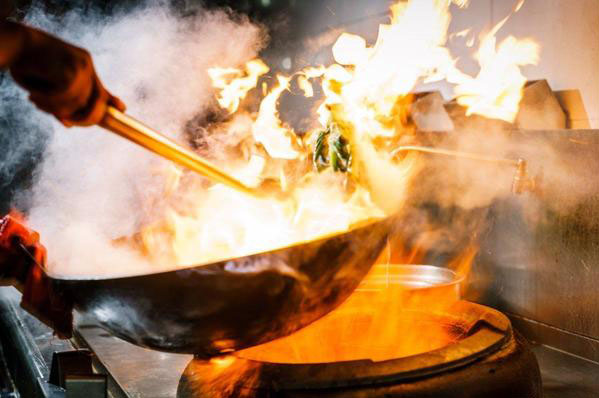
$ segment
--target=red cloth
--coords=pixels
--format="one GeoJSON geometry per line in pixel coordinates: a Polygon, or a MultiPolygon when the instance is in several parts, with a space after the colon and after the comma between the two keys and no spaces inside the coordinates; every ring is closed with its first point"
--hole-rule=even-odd
{"type": "Polygon", "coordinates": [[[44,271],[46,260],[46,249],[39,241],[39,234],[31,230],[24,225],[22,216],[17,213],[13,213],[0,219],[0,284],[12,284],[22,291],[22,297],[21,306],[56,331],[60,338],[69,338],[72,334],[72,305],[67,298],[56,292],[51,281],[44,271]]]}

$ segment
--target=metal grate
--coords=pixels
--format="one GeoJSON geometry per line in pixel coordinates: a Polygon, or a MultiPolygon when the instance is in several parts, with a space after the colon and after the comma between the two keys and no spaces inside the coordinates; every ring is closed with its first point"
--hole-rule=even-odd
{"type": "Polygon", "coordinates": [[[19,396],[15,385],[13,381],[6,362],[2,348],[2,346],[0,343],[0,398],[18,398],[19,396]]]}

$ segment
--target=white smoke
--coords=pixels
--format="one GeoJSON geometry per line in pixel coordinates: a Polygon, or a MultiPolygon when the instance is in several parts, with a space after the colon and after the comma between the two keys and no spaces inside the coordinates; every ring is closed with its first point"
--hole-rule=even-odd
{"type": "MultiPolygon", "coordinates": [[[[28,22],[91,51],[98,74],[106,87],[128,105],[128,112],[164,133],[180,139],[185,123],[211,106],[214,94],[205,70],[213,66],[236,66],[254,57],[262,46],[265,37],[261,28],[238,16],[233,16],[223,11],[199,11],[194,16],[178,17],[167,7],[152,5],[111,17],[83,17],[75,11],[59,19],[48,17],[40,11],[29,13],[28,22]]],[[[99,128],[65,128],[56,121],[51,121],[52,134],[32,192],[33,205],[29,213],[29,226],[39,231],[49,252],[51,275],[62,276],[102,275],[109,267],[111,275],[138,272],[142,258],[124,248],[115,248],[111,243],[114,239],[133,234],[144,216],[141,204],[160,196],[164,183],[153,171],[163,160],[128,142],[99,128]]],[[[145,272],[155,271],[149,265],[145,265],[145,272]]]]}
{"type": "MultiPolygon", "coordinates": [[[[81,18],[80,13],[73,12],[57,20],[37,11],[29,15],[29,22],[88,49],[92,53],[97,71],[108,89],[128,104],[128,112],[158,130],[181,140],[184,125],[196,116],[205,112],[213,105],[214,94],[206,72],[209,67],[238,66],[255,56],[264,43],[265,35],[261,28],[242,18],[219,11],[200,11],[194,16],[178,17],[165,6],[149,6],[111,17],[81,18]]],[[[41,112],[33,112],[20,92],[18,102],[32,119],[32,126],[50,124],[51,138],[33,190],[27,193],[33,202],[29,217],[30,226],[39,231],[49,251],[51,274],[71,277],[105,275],[109,272],[111,276],[157,271],[156,265],[148,264],[134,252],[113,246],[114,239],[135,234],[147,216],[145,209],[148,203],[159,202],[165,186],[161,173],[154,173],[167,162],[99,128],[67,129],[41,112]]],[[[414,185],[422,187],[424,199],[434,200],[444,206],[456,206],[468,210],[489,206],[496,198],[508,198],[515,170],[509,167],[451,159],[441,159],[442,165],[431,174],[422,176],[414,185]]],[[[503,134],[492,134],[493,124],[477,126],[477,136],[453,136],[454,149],[503,157],[524,156],[534,166],[542,163],[553,179],[571,183],[572,179],[550,148],[536,144],[528,151],[516,146],[512,138],[503,134]]],[[[444,225],[444,235],[468,236],[470,224],[455,222],[450,234],[444,225]]],[[[315,51],[331,38],[323,36],[306,46],[315,51]]],[[[431,230],[430,226],[411,220],[412,229],[431,230]]],[[[2,104],[16,95],[3,90],[2,104]]],[[[246,126],[251,120],[240,118],[231,121],[246,126]]],[[[587,195],[587,191],[568,196],[579,198],[587,195]]],[[[409,193],[418,199],[418,188],[409,193]]],[[[218,215],[209,214],[207,219],[219,219],[218,215]]],[[[575,184],[581,189],[589,184],[575,184]]],[[[437,238],[430,246],[439,245],[437,238]]]]}

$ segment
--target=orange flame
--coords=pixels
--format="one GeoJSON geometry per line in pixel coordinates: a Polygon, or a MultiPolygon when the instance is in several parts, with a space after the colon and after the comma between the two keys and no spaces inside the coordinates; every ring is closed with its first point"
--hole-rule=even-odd
{"type": "MultiPolygon", "coordinates": [[[[398,212],[410,193],[410,183],[418,168],[418,156],[412,153],[398,161],[388,152],[394,142],[413,132],[409,115],[412,93],[419,83],[444,80],[456,85],[457,101],[471,112],[510,121],[515,117],[525,81],[519,67],[537,61],[539,47],[530,39],[520,40],[510,36],[497,46],[495,35],[503,25],[503,21],[482,38],[476,56],[482,68],[475,78],[461,72],[446,45],[451,18],[450,5],[467,6],[467,0],[413,0],[396,2],[390,9],[390,23],[380,25],[377,40],[370,46],[363,37],[342,33],[332,48],[335,63],[328,66],[308,67],[288,77],[277,76],[274,85],[261,84],[265,94],[256,113],[240,107],[241,102],[269,69],[260,59],[251,60],[241,69],[212,68],[208,72],[215,88],[220,106],[235,114],[235,130],[248,132],[237,145],[236,156],[229,159],[223,167],[249,185],[257,187],[273,182],[288,193],[288,199],[252,199],[219,185],[207,188],[201,184],[179,184],[184,180],[179,173],[168,179],[171,205],[166,208],[159,221],[147,225],[141,232],[144,249],[155,259],[173,258],[181,266],[204,263],[269,250],[345,230],[366,219],[381,217],[398,212]],[[281,120],[278,107],[281,96],[287,91],[293,78],[307,98],[314,95],[313,84],[320,83],[323,95],[318,111],[318,119],[323,129],[333,126],[350,145],[352,160],[349,177],[328,171],[320,174],[310,169],[308,162],[317,133],[312,131],[299,135],[281,120]]],[[[519,1],[513,12],[522,7],[519,1]]]]}
{"type": "Polygon", "coordinates": [[[270,69],[262,60],[256,59],[247,62],[243,71],[236,68],[211,68],[207,71],[214,87],[221,91],[217,99],[221,106],[233,114],[239,107],[240,103],[245,97],[249,91],[256,87],[259,77],[267,73],[270,69]]]}
{"type": "MultiPolygon", "coordinates": [[[[375,266],[354,293],[336,310],[305,328],[291,335],[266,344],[250,348],[235,354],[240,357],[261,361],[280,363],[315,363],[367,359],[380,361],[408,356],[441,348],[463,337],[463,332],[456,320],[448,316],[447,309],[459,299],[459,278],[455,282],[436,285],[422,285],[422,281],[415,282],[402,276],[401,270],[405,265],[391,264],[384,262],[375,266]]],[[[459,265],[462,272],[467,272],[477,250],[472,246],[450,263],[454,266],[459,265]]],[[[421,248],[389,253],[392,258],[411,257],[418,265],[424,252],[421,248]]]]}

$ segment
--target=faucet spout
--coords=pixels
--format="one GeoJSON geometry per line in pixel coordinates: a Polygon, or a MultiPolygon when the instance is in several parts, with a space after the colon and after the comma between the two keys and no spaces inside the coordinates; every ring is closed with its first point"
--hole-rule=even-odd
{"type": "Polygon", "coordinates": [[[535,179],[530,177],[528,171],[528,165],[526,160],[522,158],[515,159],[495,157],[475,153],[451,150],[450,149],[411,145],[401,146],[392,151],[392,157],[401,152],[413,151],[425,153],[473,160],[500,164],[514,166],[516,169],[512,184],[512,192],[515,194],[521,194],[525,192],[532,192],[536,190],[538,185],[535,179]]]}

